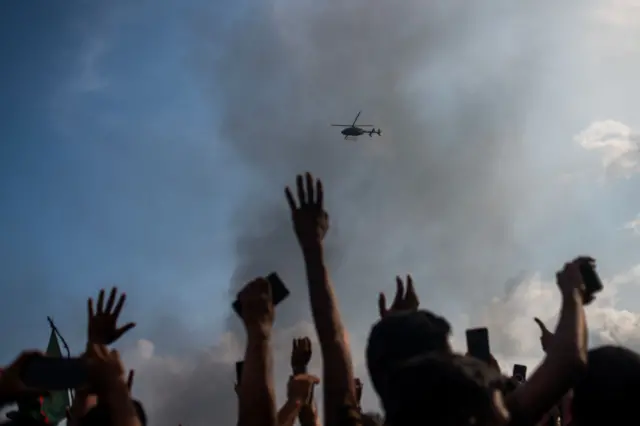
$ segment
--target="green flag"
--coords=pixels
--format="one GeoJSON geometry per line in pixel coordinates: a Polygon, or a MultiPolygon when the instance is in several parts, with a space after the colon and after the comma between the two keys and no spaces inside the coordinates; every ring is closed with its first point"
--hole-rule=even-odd
{"type": "MultiPolygon", "coordinates": [[[[66,417],[66,409],[70,404],[68,390],[52,392],[49,397],[43,398],[41,412],[48,419],[48,423],[55,425],[66,417]]],[[[62,357],[60,346],[55,332],[52,328],[46,352],[46,355],[52,357],[62,357]]]]}

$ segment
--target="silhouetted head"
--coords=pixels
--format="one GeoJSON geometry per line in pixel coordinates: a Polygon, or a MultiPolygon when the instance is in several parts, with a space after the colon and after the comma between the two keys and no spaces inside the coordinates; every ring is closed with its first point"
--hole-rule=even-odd
{"type": "Polygon", "coordinates": [[[366,357],[367,365],[374,389],[381,397],[384,392],[386,380],[390,371],[404,362],[416,356],[431,352],[446,353],[451,353],[451,348],[449,342],[451,327],[445,319],[425,310],[411,312],[392,312],[388,314],[374,325],[369,336],[366,351],[366,357]]]}
{"type": "Polygon", "coordinates": [[[500,374],[481,361],[467,356],[438,353],[431,353],[410,360],[390,374],[387,384],[388,388],[382,399],[388,424],[395,426],[408,426],[418,424],[437,426],[469,426],[499,425],[507,423],[508,415],[504,404],[502,390],[504,379],[500,374]]]}
{"type": "MultiPolygon", "coordinates": [[[[110,410],[104,405],[99,404],[95,406],[80,419],[79,426],[112,426],[110,410]]],[[[147,422],[147,418],[144,409],[139,401],[133,400],[136,412],[142,426],[146,426],[147,422]]]]}
{"type": "Polygon", "coordinates": [[[637,421],[637,405],[640,400],[640,355],[626,348],[615,346],[604,346],[589,351],[586,374],[580,379],[574,389],[572,405],[572,419],[574,424],[578,426],[613,424],[623,424],[637,421]]]}

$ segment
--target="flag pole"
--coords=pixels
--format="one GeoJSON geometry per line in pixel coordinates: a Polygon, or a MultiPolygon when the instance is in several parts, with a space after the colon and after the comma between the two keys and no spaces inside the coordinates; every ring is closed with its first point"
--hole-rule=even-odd
{"type": "MultiPolygon", "coordinates": [[[[59,338],[63,345],[67,354],[67,358],[71,358],[70,349],[66,341],[54,323],[52,318],[48,316],[47,319],[49,323],[51,329],[58,338],[59,338]]],[[[70,395],[71,399],[72,402],[74,398],[74,394],[73,390],[69,389],[68,391],[70,395]]]]}

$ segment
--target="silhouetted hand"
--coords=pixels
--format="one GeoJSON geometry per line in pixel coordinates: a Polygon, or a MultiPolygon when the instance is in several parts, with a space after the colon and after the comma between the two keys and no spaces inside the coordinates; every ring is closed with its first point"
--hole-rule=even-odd
{"type": "Polygon", "coordinates": [[[304,177],[300,175],[297,176],[296,184],[297,188],[297,202],[288,186],[285,190],[285,194],[292,214],[292,218],[296,235],[302,247],[311,247],[321,243],[329,228],[328,215],[324,209],[323,202],[323,188],[322,183],[319,179],[314,181],[314,179],[310,173],[306,173],[304,177]]]}
{"type": "Polygon", "coordinates": [[[563,298],[569,298],[575,296],[581,296],[583,303],[588,303],[585,286],[580,269],[581,264],[588,262],[593,263],[596,261],[592,258],[587,256],[583,256],[577,258],[563,266],[563,269],[556,274],[557,284],[562,294],[563,298]]]}
{"type": "Polygon", "coordinates": [[[298,374],[290,377],[287,389],[287,396],[289,400],[297,402],[302,405],[306,404],[310,401],[314,386],[321,382],[318,377],[308,374],[298,374]]]}
{"type": "Polygon", "coordinates": [[[46,390],[30,388],[25,385],[21,379],[21,374],[24,367],[31,359],[38,357],[44,357],[43,353],[36,351],[25,351],[19,355],[17,359],[13,362],[5,369],[0,372],[0,403],[6,403],[13,402],[19,399],[33,399],[49,394],[46,390]]]}
{"type": "Polygon", "coordinates": [[[396,277],[396,293],[392,304],[387,310],[385,293],[379,293],[379,312],[381,319],[390,312],[399,311],[414,311],[418,309],[419,305],[419,301],[413,285],[413,281],[411,276],[407,274],[406,284],[406,288],[400,276],[396,277]]]}
{"type": "Polygon", "coordinates": [[[358,406],[360,406],[363,388],[363,384],[361,380],[359,378],[355,378],[355,384],[356,400],[358,404],[358,406]]]}
{"type": "Polygon", "coordinates": [[[86,356],[89,366],[90,380],[92,387],[98,395],[104,395],[114,391],[118,391],[121,389],[129,390],[129,382],[133,380],[133,376],[130,372],[128,380],[124,378],[125,369],[118,351],[109,349],[106,345],[98,344],[90,344],[87,349],[86,356]]]}
{"type": "Polygon", "coordinates": [[[126,300],[126,296],[123,292],[120,296],[116,304],[115,301],[117,294],[117,288],[113,287],[111,291],[106,306],[104,305],[105,289],[100,290],[97,303],[97,310],[94,314],[93,298],[88,299],[88,340],[90,344],[96,344],[107,345],[111,344],[117,340],[124,334],[135,327],[135,323],[128,323],[121,327],[117,327],[117,321],[126,300]]]}
{"type": "Polygon", "coordinates": [[[261,277],[255,279],[249,283],[242,289],[238,295],[238,299],[242,307],[241,313],[243,321],[247,330],[248,334],[258,332],[264,335],[270,334],[274,319],[274,309],[271,292],[271,286],[267,280],[261,277]]]}
{"type": "Polygon", "coordinates": [[[312,353],[312,347],[311,340],[307,337],[303,337],[305,338],[293,339],[292,351],[291,356],[291,366],[294,374],[306,373],[306,369],[311,359],[312,353]]]}
{"type": "Polygon", "coordinates": [[[540,341],[542,349],[546,353],[550,346],[554,336],[554,334],[547,329],[545,325],[537,316],[534,320],[539,327],[541,332],[540,341]]]}

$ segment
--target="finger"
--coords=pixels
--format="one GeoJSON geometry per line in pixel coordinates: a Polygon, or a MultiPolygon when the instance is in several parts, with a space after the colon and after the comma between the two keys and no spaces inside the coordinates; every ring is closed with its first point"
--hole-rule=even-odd
{"type": "Polygon", "coordinates": [[[127,386],[129,390],[130,391],[131,391],[133,383],[135,372],[133,369],[129,371],[127,379],[127,386]]]}
{"type": "Polygon", "coordinates": [[[316,202],[314,192],[314,182],[313,177],[308,171],[305,175],[306,179],[306,183],[307,201],[308,204],[314,204],[314,206],[316,202]]]}
{"type": "Polygon", "coordinates": [[[302,340],[304,340],[305,350],[310,352],[311,350],[312,342],[311,344],[311,339],[307,337],[306,337],[302,340]]]}
{"type": "Polygon", "coordinates": [[[132,329],[136,326],[136,324],[132,322],[129,323],[121,327],[115,331],[115,333],[116,339],[120,338],[123,335],[132,329]]]}
{"type": "Polygon", "coordinates": [[[292,194],[292,193],[289,187],[285,187],[285,195],[291,211],[293,212],[297,210],[297,206],[292,194]]]}
{"type": "Polygon", "coordinates": [[[324,201],[324,198],[323,185],[320,179],[316,179],[316,201],[318,208],[325,210],[324,209],[323,205],[324,201]]]}
{"type": "Polygon", "coordinates": [[[121,312],[126,301],[126,294],[122,293],[119,298],[114,310],[113,311],[112,315],[117,319],[119,316],[121,312]]]}
{"type": "Polygon", "coordinates": [[[404,298],[404,286],[402,280],[398,275],[396,278],[396,292],[392,305],[391,304],[392,307],[397,306],[401,303],[404,298]]]}
{"type": "Polygon", "coordinates": [[[297,340],[299,339],[294,338],[292,341],[292,351],[295,352],[297,350],[298,344],[297,340]]]}
{"type": "Polygon", "coordinates": [[[104,310],[104,298],[105,294],[104,289],[101,289],[99,293],[97,304],[97,313],[98,315],[103,314],[104,310]]]}
{"type": "Polygon", "coordinates": [[[117,288],[113,287],[110,292],[106,307],[105,308],[105,313],[111,313],[111,311],[115,302],[115,300],[117,293],[117,288]]]}
{"type": "Polygon", "coordinates": [[[302,175],[298,175],[296,179],[297,189],[298,200],[300,204],[301,207],[305,205],[306,203],[306,197],[304,187],[303,179],[302,175]]]}
{"type": "Polygon", "coordinates": [[[386,298],[384,294],[385,293],[380,293],[379,296],[378,300],[379,314],[381,318],[385,316],[387,311],[386,306],[386,298]]]}
{"type": "Polygon", "coordinates": [[[411,275],[407,275],[406,280],[407,284],[406,293],[406,297],[407,301],[411,302],[412,305],[417,305],[418,303],[418,298],[413,284],[413,280],[411,275]]]}
{"type": "Polygon", "coordinates": [[[89,319],[93,318],[95,314],[94,313],[93,299],[91,298],[90,297],[87,301],[87,305],[88,315],[89,319]]]}

